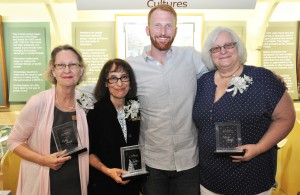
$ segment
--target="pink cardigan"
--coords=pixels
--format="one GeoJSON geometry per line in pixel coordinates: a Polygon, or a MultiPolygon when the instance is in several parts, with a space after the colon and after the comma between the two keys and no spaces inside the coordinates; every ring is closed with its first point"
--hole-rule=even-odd
{"type": "MultiPolygon", "coordinates": [[[[22,110],[18,118],[8,139],[8,144],[9,150],[14,151],[15,148],[26,141],[30,148],[38,153],[46,155],[50,153],[50,142],[51,132],[54,116],[55,91],[54,87],[31,97],[22,110]]],[[[49,167],[39,165],[35,163],[22,159],[20,169],[17,193],[17,195],[50,195],[49,167]]],[[[84,110],[76,103],[77,128],[82,144],[89,149],[88,127],[84,110]]],[[[81,183],[82,195],[87,195],[87,189],[89,169],[89,161],[88,152],[78,155],[79,163],[79,168],[81,183]]],[[[75,93],[80,93],[77,89],[75,93]]]]}

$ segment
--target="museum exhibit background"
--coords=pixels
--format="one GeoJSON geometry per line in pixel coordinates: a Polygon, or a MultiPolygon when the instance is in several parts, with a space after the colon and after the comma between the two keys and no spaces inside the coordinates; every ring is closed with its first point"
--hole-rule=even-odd
{"type": "Polygon", "coordinates": [[[300,0],[229,0],[225,3],[221,0],[192,0],[188,1],[146,0],[118,0],[109,2],[90,0],[0,0],[0,129],[0,155],[1,159],[0,184],[0,190],[11,190],[14,195],[18,170],[19,159],[7,153],[6,138],[20,111],[30,96],[52,86],[42,78],[50,56],[51,49],[60,44],[71,44],[80,49],[88,66],[87,79],[82,85],[95,83],[101,68],[106,60],[116,57],[124,58],[130,56],[139,54],[145,44],[149,43],[145,30],[147,14],[151,6],[162,3],[168,3],[174,7],[178,14],[178,35],[173,44],[178,46],[191,45],[201,52],[201,44],[210,30],[216,26],[225,26],[234,29],[246,44],[248,55],[246,64],[266,67],[283,77],[287,85],[289,93],[294,101],[297,117],[293,131],[288,136],[279,149],[276,181],[277,185],[272,194],[280,194],[294,195],[300,193],[300,145],[299,141],[300,133],[300,106],[299,102],[300,82],[300,24],[300,0]],[[5,164],[4,158],[9,159],[9,164],[5,164]]]}

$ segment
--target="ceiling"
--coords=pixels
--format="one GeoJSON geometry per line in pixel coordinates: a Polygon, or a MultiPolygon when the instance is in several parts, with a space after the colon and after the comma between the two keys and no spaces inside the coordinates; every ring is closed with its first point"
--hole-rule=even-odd
{"type": "MultiPolygon", "coordinates": [[[[29,3],[47,3],[45,4],[52,3],[76,3],[76,0],[0,0],[0,3],[22,3],[20,4],[29,3]]],[[[278,0],[280,2],[299,2],[299,0],[278,0]]],[[[277,0],[257,0],[257,2],[272,2],[277,1],[277,0]]]]}

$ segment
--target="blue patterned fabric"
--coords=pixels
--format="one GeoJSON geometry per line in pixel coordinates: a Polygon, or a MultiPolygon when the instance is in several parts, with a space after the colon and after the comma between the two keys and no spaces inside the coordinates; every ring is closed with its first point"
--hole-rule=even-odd
{"type": "Polygon", "coordinates": [[[285,87],[272,72],[261,67],[249,66],[244,65],[244,69],[240,76],[245,75],[252,77],[253,82],[242,95],[239,91],[233,98],[232,92],[226,92],[218,101],[214,103],[216,86],[214,82],[214,78],[215,70],[204,75],[198,80],[197,93],[193,110],[193,119],[199,131],[199,135],[200,183],[205,187],[211,191],[222,194],[257,194],[270,189],[275,182],[277,151],[275,147],[247,162],[237,163],[233,163],[231,158],[218,156],[214,154],[215,148],[215,122],[220,122],[239,121],[241,125],[242,144],[255,144],[262,138],[271,123],[271,116],[277,104],[285,92],[285,87]]]}

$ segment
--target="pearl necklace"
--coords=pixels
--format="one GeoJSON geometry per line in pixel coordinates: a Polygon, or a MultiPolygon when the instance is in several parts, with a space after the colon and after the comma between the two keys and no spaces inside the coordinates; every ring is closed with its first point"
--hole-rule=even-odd
{"type": "Polygon", "coordinates": [[[223,76],[219,73],[221,72],[219,70],[218,73],[221,79],[231,78],[234,77],[236,72],[240,69],[241,65],[238,66],[238,67],[231,75],[227,76],[223,76]]]}
{"type": "Polygon", "coordinates": [[[62,110],[62,111],[67,112],[74,110],[75,110],[75,102],[73,99],[73,105],[67,109],[63,109],[65,108],[61,105],[59,100],[57,94],[55,94],[55,97],[57,101],[56,101],[58,105],[62,110]]]}

